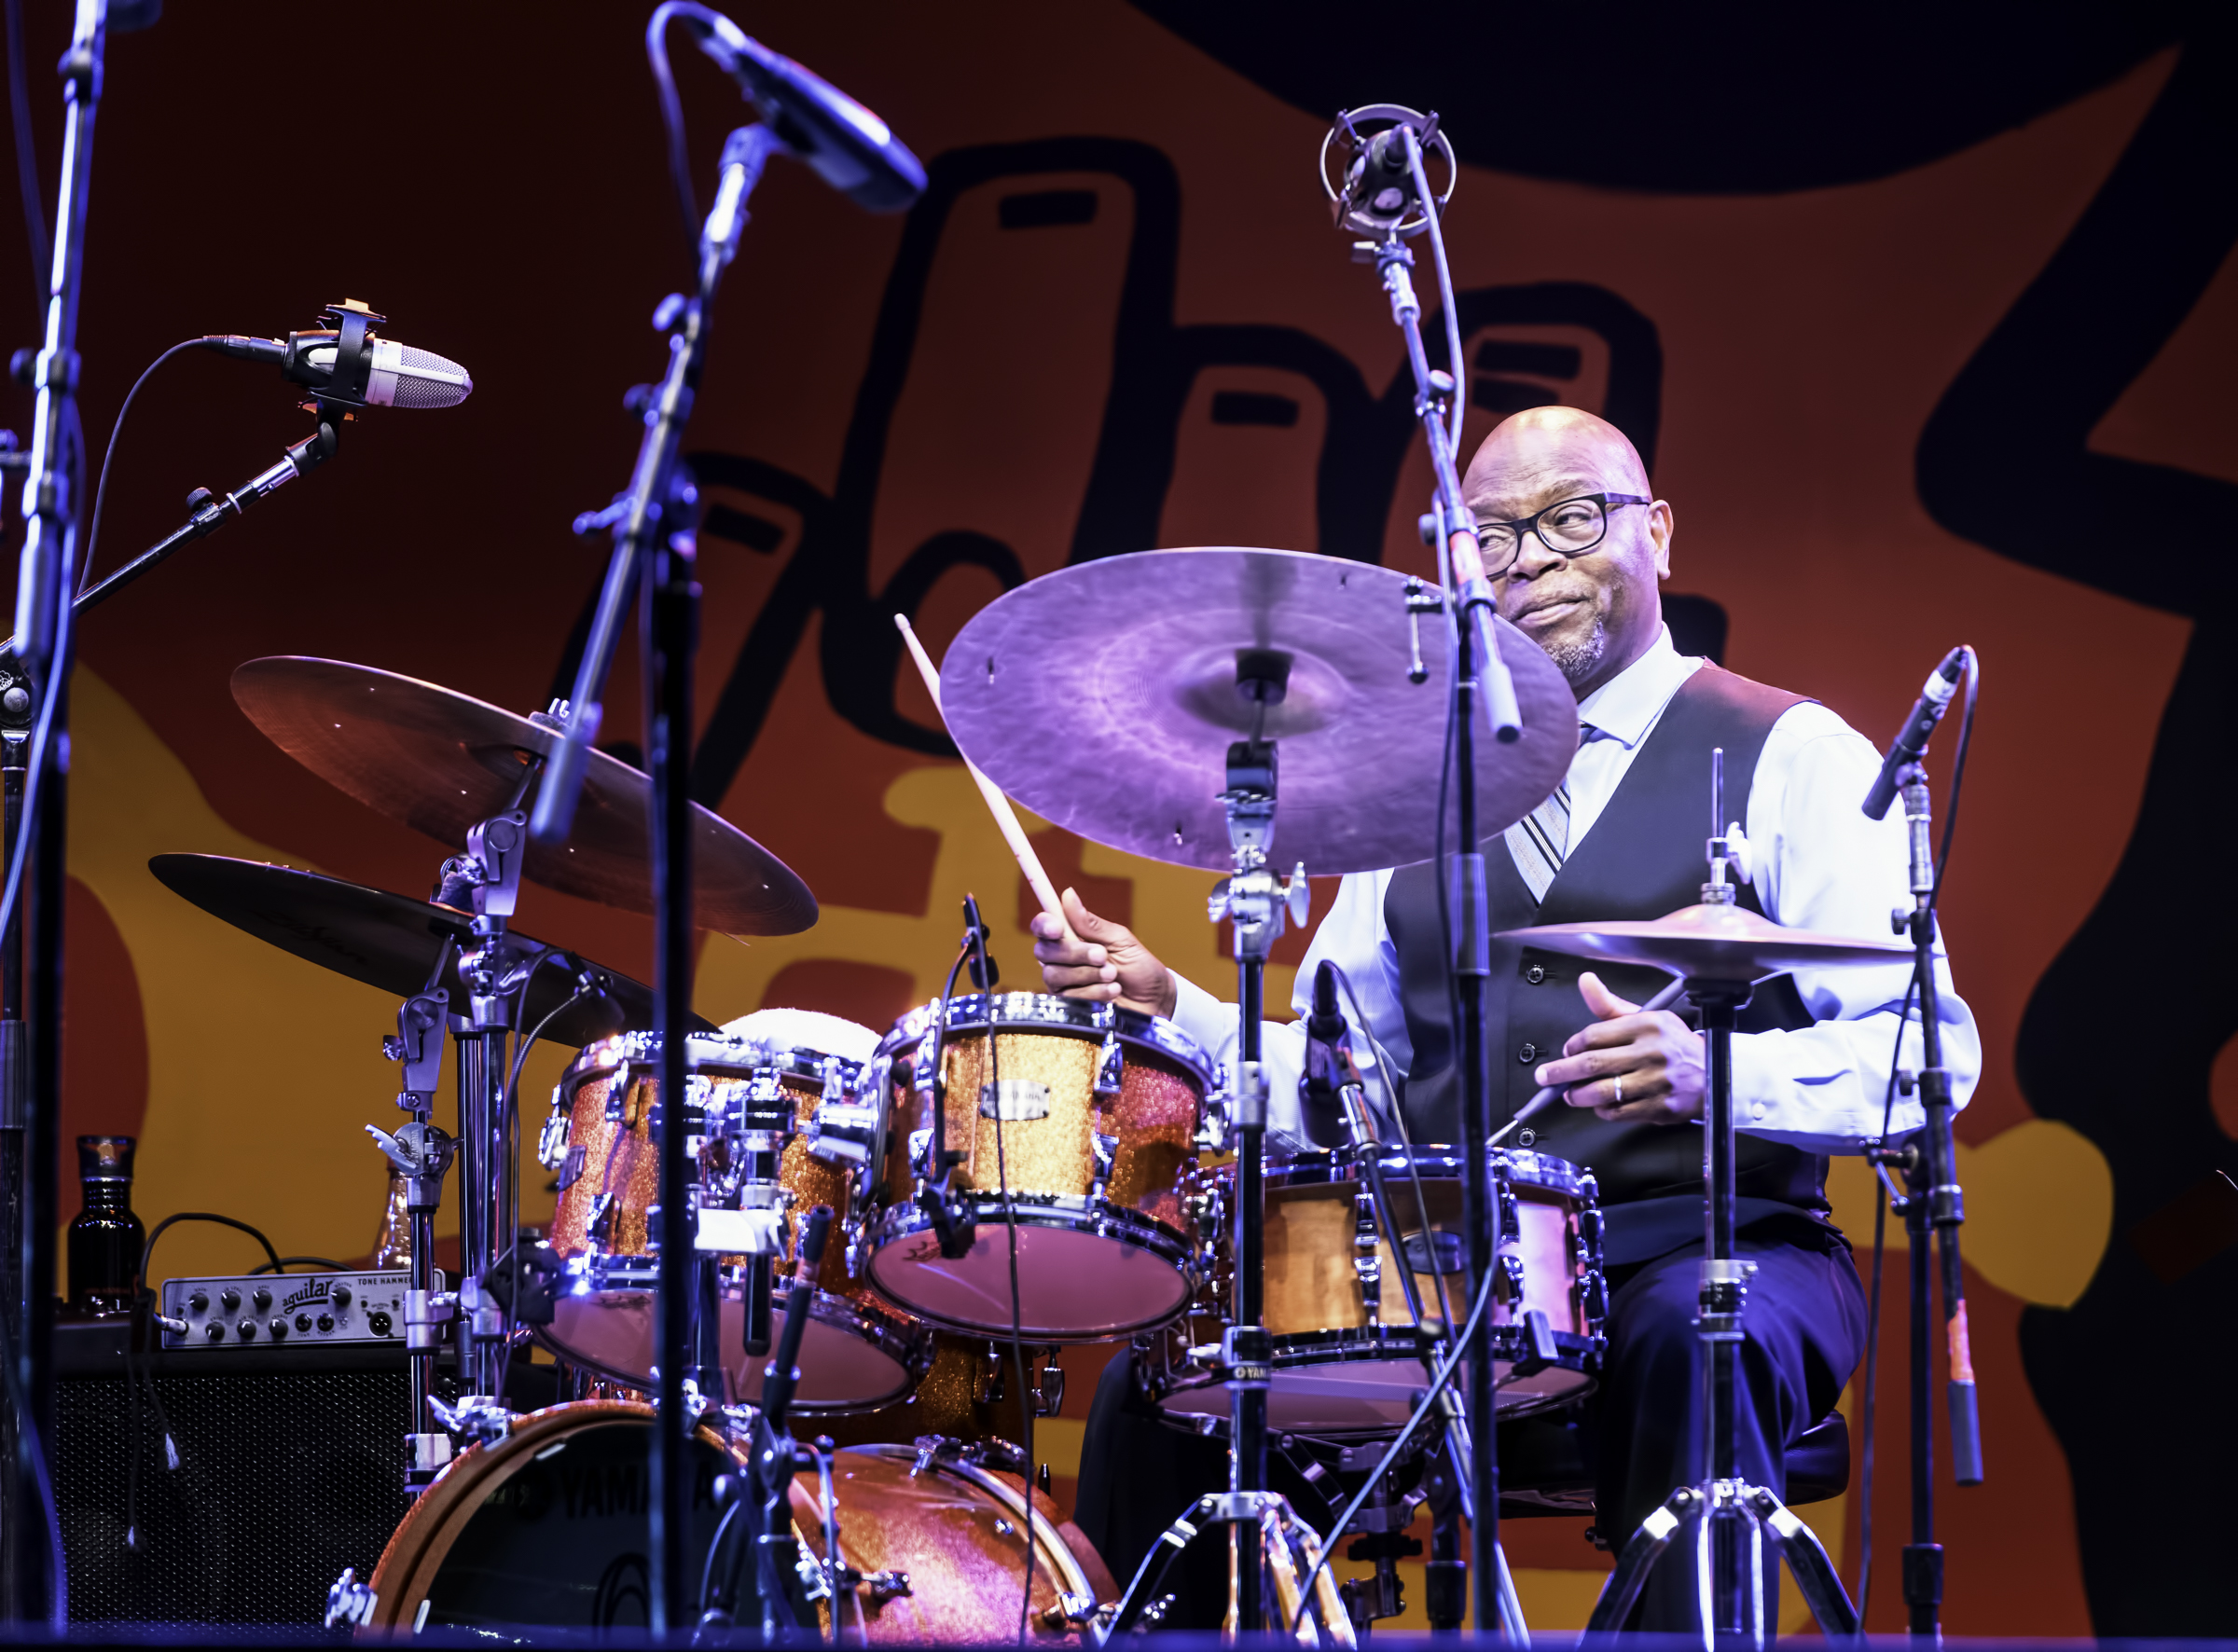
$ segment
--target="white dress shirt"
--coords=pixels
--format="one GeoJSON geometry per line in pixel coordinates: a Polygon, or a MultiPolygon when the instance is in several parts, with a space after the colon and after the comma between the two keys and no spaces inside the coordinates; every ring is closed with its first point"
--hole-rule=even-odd
{"type": "MultiPolygon", "coordinates": [[[[1753,889],[1768,918],[1792,928],[1868,938],[1889,938],[1891,910],[1911,907],[1907,833],[1900,805],[1874,823],[1858,807],[1881,766],[1877,750],[1824,706],[1805,701],[1784,712],[1768,734],[1754,774],[1744,827],[1753,854],[1753,889]]],[[[1735,1122],[1743,1131],[1816,1152],[1853,1153],[1880,1132],[1891,1065],[1917,1069],[1923,1063],[1916,1009],[1897,1049],[1898,1017],[1912,978],[1908,960],[1884,967],[1795,971],[1794,986],[1817,1023],[1802,1029],[1734,1035],[1735,1122]]],[[[1666,627],[1648,653],[1580,703],[1580,719],[1589,727],[1568,774],[1571,849],[1589,833],[1673,695],[1704,662],[1677,654],[1666,627]]],[[[1383,913],[1390,871],[1347,875],[1299,970],[1292,1012],[1305,1017],[1319,960],[1333,958],[1350,979],[1376,1055],[1402,1077],[1412,1059],[1412,1041],[1400,1003],[1398,957],[1383,913]]],[[[1262,1053],[1272,1089],[1269,1129],[1283,1146],[1306,1145],[1296,1095],[1306,1045],[1302,1024],[1265,1025],[1262,1053]]],[[[1957,1107],[1967,1104],[1981,1071],[1980,1038],[1970,1011],[1954,991],[1947,959],[1937,963],[1943,1057],[1957,1107]]],[[[1177,1024],[1231,1067],[1236,1057],[1237,1010],[1177,974],[1177,1024]]],[[[1919,1128],[1924,1111],[1916,1096],[1897,1095],[1889,1134],[1919,1128]]],[[[1591,1019],[1581,999],[1579,1026],[1591,1019]]]]}

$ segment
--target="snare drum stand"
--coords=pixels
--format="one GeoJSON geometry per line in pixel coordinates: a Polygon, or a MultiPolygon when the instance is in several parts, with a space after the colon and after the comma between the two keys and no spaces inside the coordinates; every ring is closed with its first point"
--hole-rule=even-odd
{"type": "Polygon", "coordinates": [[[1221,1359],[1232,1398],[1230,1488],[1210,1517],[1230,1528],[1232,1606],[1238,1633],[1253,1633],[1265,1627],[1268,1527],[1290,1515],[1284,1500],[1266,1491],[1267,1395],[1273,1349],[1263,1321],[1264,1264],[1264,1144],[1270,1088],[1261,1062],[1264,964],[1286,918],[1303,925],[1309,911],[1309,889],[1302,862],[1287,880],[1269,871],[1277,791],[1277,743],[1263,738],[1266,709],[1286,697],[1290,657],[1273,650],[1243,649],[1236,655],[1236,692],[1253,706],[1252,738],[1229,745],[1223,798],[1235,871],[1217,885],[1209,901],[1211,921],[1232,920],[1238,971],[1238,1051],[1232,1089],[1237,1163],[1233,1321],[1225,1330],[1221,1359]],[[1246,1525],[1253,1532],[1246,1560],[1246,1525]]]}
{"type": "MultiPolygon", "coordinates": [[[[1817,1535],[1769,1489],[1748,1484],[1737,1470],[1738,1357],[1748,1278],[1755,1266],[1734,1255],[1736,1142],[1733,1108],[1731,1042],[1738,1012],[1751,998],[1753,981],[1688,977],[1687,995],[1702,1012],[1706,1056],[1706,1253],[1700,1266],[1698,1334],[1708,1354],[1702,1457],[1705,1479],[1674,1491],[1628,1540],[1590,1617],[1587,1635],[1623,1630],[1651,1570],[1684,1525],[1695,1527],[1694,1569],[1703,1645],[1714,1649],[1721,1637],[1747,1635],[1760,1650],[1773,1629],[1764,1621],[1765,1532],[1770,1529],[1775,1553],[1784,1553],[1799,1589],[1828,1639],[1855,1639],[1860,1631],[1857,1615],[1817,1535]]],[[[1708,844],[1711,880],[1701,889],[1704,904],[1730,904],[1736,891],[1724,878],[1732,848],[1720,825],[1708,844]]],[[[1723,820],[1720,752],[1713,754],[1713,821],[1723,820]]]]}

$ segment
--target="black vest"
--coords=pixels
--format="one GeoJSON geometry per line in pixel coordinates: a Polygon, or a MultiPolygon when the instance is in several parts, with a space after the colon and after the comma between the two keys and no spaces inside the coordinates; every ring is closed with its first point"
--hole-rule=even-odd
{"type": "MultiPolygon", "coordinates": [[[[1697,902],[1708,872],[1705,854],[1711,750],[1724,749],[1725,818],[1746,821],[1753,777],[1764,740],[1777,719],[1804,697],[1765,687],[1706,663],[1678,692],[1644,742],[1601,815],[1570,851],[1541,903],[1534,902],[1501,838],[1488,840],[1485,854],[1493,936],[1486,1011],[1492,1125],[1496,1130],[1537,1092],[1534,1071],[1589,1020],[1576,981],[1590,967],[1620,996],[1643,1002],[1667,981],[1659,971],[1596,964],[1502,941],[1499,932],[1539,924],[1654,918],[1697,902]]],[[[1384,911],[1399,961],[1402,1001],[1415,1050],[1403,1094],[1408,1128],[1416,1141],[1451,1143],[1462,1140],[1433,866],[1422,862],[1393,874],[1384,911]]],[[[1540,1116],[1529,1146],[1593,1170],[1605,1205],[1667,1200],[1680,1231],[1698,1231],[1705,1147],[1699,1127],[1607,1123],[1586,1109],[1557,1107],[1540,1116]]],[[[1737,1187],[1744,1220],[1770,1212],[1825,1213],[1826,1159],[1745,1134],[1740,1138],[1737,1187]]],[[[1742,1032],[1799,1028],[1813,1022],[1788,976],[1760,984],[1738,1022],[1742,1032]]],[[[1739,904],[1761,913],[1752,888],[1741,888],[1739,904]]]]}

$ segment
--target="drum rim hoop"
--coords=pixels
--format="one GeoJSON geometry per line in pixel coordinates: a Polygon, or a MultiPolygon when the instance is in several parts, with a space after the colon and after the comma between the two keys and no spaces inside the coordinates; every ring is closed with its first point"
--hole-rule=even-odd
{"type": "MultiPolygon", "coordinates": [[[[1180,1064],[1209,1091],[1214,1087],[1215,1062],[1202,1046],[1170,1019],[1126,1010],[1109,1003],[1091,1002],[1046,993],[1001,992],[960,995],[948,999],[947,1030],[949,1036],[988,1032],[990,1019],[1000,1031],[1042,1032],[1086,1038],[1112,1035],[1180,1064]]],[[[873,1060],[888,1059],[917,1046],[930,1029],[940,999],[934,998],[912,1008],[897,1020],[879,1043],[873,1060]]]]}

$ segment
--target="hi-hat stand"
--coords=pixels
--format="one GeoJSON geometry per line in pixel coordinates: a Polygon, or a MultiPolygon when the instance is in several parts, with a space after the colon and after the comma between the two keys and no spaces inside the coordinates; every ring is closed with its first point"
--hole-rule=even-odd
{"type": "MultiPolygon", "coordinates": [[[[1852,1639],[1860,1632],[1857,1614],[1817,1536],[1771,1489],[1752,1485],[1739,1477],[1737,1459],[1740,1350],[1748,1280],[1756,1265],[1735,1256],[1736,1136],[1733,1098],[1732,1039],[1738,1013],[1752,997],[1753,978],[1688,975],[1687,995],[1702,1013],[1706,1050],[1706,1254],[1700,1265],[1698,1334],[1708,1356],[1700,1481],[1677,1488],[1628,1540],[1590,1616],[1588,1635],[1623,1629],[1651,1570],[1685,1526],[1694,1528],[1693,1565],[1703,1645],[1714,1649],[1720,1638],[1746,1635],[1761,1650],[1773,1630],[1764,1619],[1767,1532],[1774,1545],[1773,1564],[1783,1552],[1799,1589],[1829,1639],[1852,1639]]],[[[1733,849],[1723,825],[1722,750],[1712,752],[1712,835],[1707,844],[1711,879],[1701,888],[1704,906],[1730,906],[1737,893],[1725,878],[1733,849]]]]}

